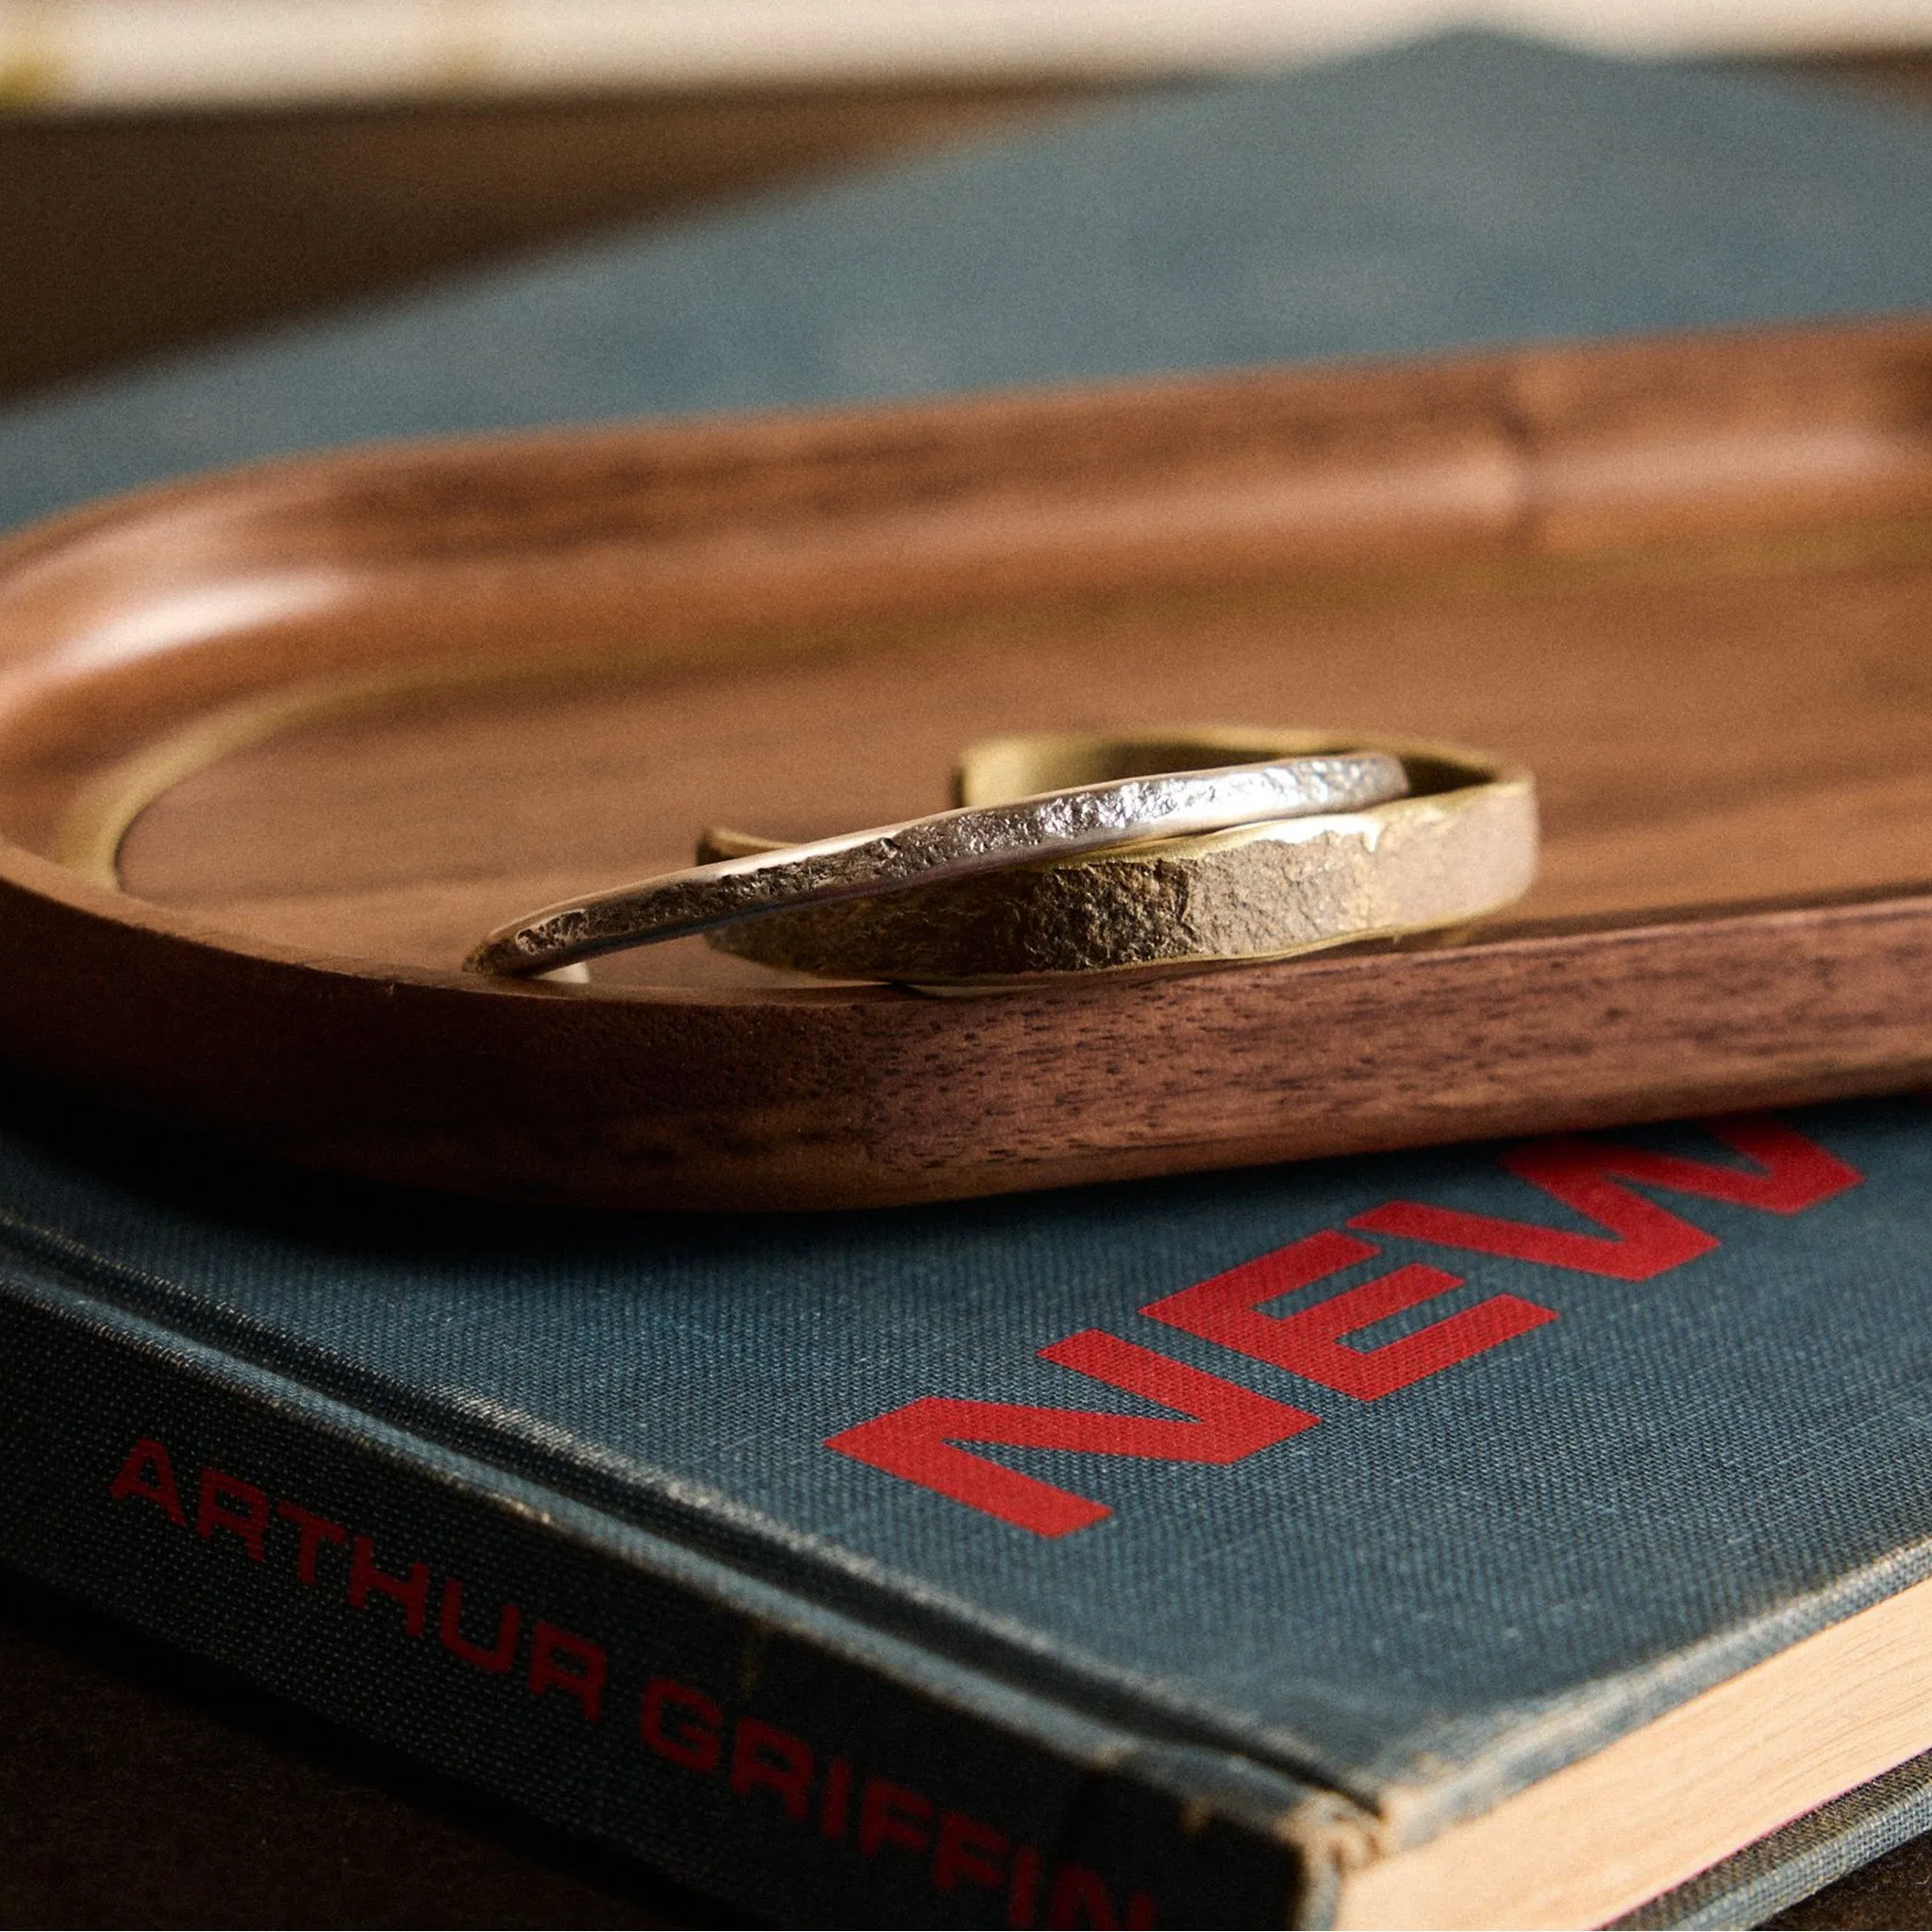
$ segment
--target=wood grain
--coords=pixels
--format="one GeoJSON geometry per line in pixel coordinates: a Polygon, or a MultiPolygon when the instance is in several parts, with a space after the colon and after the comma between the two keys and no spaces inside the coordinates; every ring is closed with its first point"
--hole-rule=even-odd
{"type": "Polygon", "coordinates": [[[109,1098],[303,1161],[460,1190],[602,1204],[720,1208],[870,1205],[1895,1089],[1932,1077],[1932,327],[1874,325],[997,397],[942,405],[390,448],[273,466],[151,492],[43,526],[0,553],[0,1051],[109,1098]],[[1455,946],[942,1003],[879,987],[808,987],[691,943],[597,962],[590,987],[481,985],[455,969],[481,931],[545,901],[686,861],[704,824],[821,833],[938,808],[958,747],[1003,731],[1324,726],[1471,741],[1535,769],[1546,806],[1547,866],[1522,920],[1455,946]],[[121,849],[122,893],[61,863],[104,801],[148,795],[121,849]]]}

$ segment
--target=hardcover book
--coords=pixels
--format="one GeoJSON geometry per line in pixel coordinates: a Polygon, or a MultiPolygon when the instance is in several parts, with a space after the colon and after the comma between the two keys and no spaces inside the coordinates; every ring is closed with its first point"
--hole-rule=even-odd
{"type": "Polygon", "coordinates": [[[1774,1907],[1924,1822],[1916,1757],[1932,1749],[1932,1474],[1923,1388],[1932,1332],[1923,1249],[1932,1147],[1923,1103],[1906,1100],[866,1216],[653,1219],[483,1208],[164,1160],[148,1141],[16,1121],[2,1138],[0,1556],[323,1711],[753,1909],[800,1923],[1451,1925],[1714,1922],[1774,1907]]]}

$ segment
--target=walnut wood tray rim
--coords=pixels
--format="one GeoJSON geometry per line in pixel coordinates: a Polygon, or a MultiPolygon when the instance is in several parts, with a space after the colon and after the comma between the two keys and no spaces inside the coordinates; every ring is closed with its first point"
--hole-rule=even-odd
{"type": "Polygon", "coordinates": [[[934,1002],[891,988],[503,986],[403,960],[320,953],[101,888],[39,853],[74,788],[141,740],[259,682],[286,638],[290,675],[343,675],[380,648],[420,657],[442,622],[503,650],[558,597],[620,637],[597,574],[675,613],[645,643],[674,654],[758,621],[892,622],[1002,599],[1291,570],[1395,572],[1488,556],[1614,557],[1678,540],[1932,528],[1932,325],[1888,322],[1459,357],[1434,363],[1186,377],[1088,391],[396,446],[279,461],[77,510],[0,545],[0,890],[11,943],[0,961],[0,1053],[113,1101],[311,1164],[474,1192],[610,1205],[721,1208],[868,1206],[1905,1088],[1932,1079],[1932,886],[1918,879],[1708,905],[1496,923],[1462,943],[934,1002]],[[299,582],[347,558],[343,612],[283,609],[114,655],[91,644],[202,594],[299,582]]]}

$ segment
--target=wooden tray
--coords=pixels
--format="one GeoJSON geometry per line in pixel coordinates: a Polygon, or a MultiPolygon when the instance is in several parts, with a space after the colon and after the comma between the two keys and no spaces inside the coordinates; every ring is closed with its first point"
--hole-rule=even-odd
{"type": "Polygon", "coordinates": [[[462,1191],[586,1203],[725,1208],[892,1203],[1882,1091],[1932,1080],[1932,326],[1897,325],[1716,337],[1328,372],[1273,373],[886,409],[381,448],[253,469],[134,496],[44,525],[0,550],[0,1053],[115,1101],[302,1162],[462,1191]],[[960,745],[1013,729],[1303,724],[1463,741],[1528,763],[1541,779],[1548,838],[1543,880],[1520,915],[1457,945],[962,1000],[788,980],[693,943],[599,962],[590,986],[481,983],[457,964],[486,927],[564,893],[685,862],[702,824],[806,835],[936,809],[960,745]]]}

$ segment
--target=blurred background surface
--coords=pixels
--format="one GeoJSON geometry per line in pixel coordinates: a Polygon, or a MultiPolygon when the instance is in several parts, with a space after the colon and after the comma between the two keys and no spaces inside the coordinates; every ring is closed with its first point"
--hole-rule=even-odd
{"type": "Polygon", "coordinates": [[[409,288],[447,271],[625,224],[674,218],[724,198],[994,131],[1187,75],[1298,62],[1456,23],[1485,22],[1639,56],[1772,65],[1816,80],[1932,102],[1932,0],[1522,0],[1488,8],[1432,0],[0,0],[0,398],[359,296],[409,288]]]}

